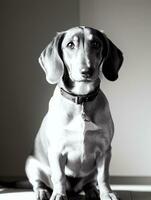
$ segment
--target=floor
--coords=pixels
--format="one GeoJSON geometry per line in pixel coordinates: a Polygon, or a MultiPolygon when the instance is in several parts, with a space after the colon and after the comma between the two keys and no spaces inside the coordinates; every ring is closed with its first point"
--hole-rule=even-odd
{"type": "MultiPolygon", "coordinates": [[[[15,189],[17,190],[11,189],[7,189],[1,188],[0,191],[0,200],[24,200],[26,199],[31,200],[35,200],[34,193],[30,190],[25,190],[17,189],[19,190],[15,189]]],[[[151,200],[151,192],[140,192],[136,191],[138,192],[130,191],[116,191],[118,195],[119,195],[121,200],[151,200]]],[[[80,200],[85,199],[83,198],[79,198],[80,200]]],[[[78,198],[73,198],[73,200],[74,200],[78,198]]]]}
{"type": "MultiPolygon", "coordinates": [[[[111,177],[111,186],[112,190],[116,192],[120,198],[122,200],[151,200],[151,177],[111,177]]],[[[31,189],[31,186],[25,177],[6,177],[1,177],[0,180],[0,200],[35,200],[35,198],[34,194],[31,189]],[[20,189],[18,189],[16,188],[20,188],[20,189]],[[25,188],[23,189],[21,189],[21,188],[25,188]],[[15,188],[15,189],[11,189],[14,188],[15,188]]],[[[75,196],[70,200],[84,200],[84,196],[75,196]]]]}
{"type": "Polygon", "coordinates": [[[119,195],[121,199],[122,200],[151,200],[151,192],[134,192],[130,191],[132,192],[126,191],[121,191],[116,193],[120,194],[119,195]]]}

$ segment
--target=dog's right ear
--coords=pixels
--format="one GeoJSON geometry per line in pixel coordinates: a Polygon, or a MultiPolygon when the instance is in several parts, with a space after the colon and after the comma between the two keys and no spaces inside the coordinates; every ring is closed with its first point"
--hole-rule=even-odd
{"type": "Polygon", "coordinates": [[[44,71],[45,71],[46,75],[46,79],[49,83],[54,84],[58,83],[58,82],[63,75],[64,71],[64,66],[63,62],[61,58],[61,45],[64,35],[63,31],[62,33],[57,33],[57,34],[54,38],[45,49],[44,49],[39,58],[39,62],[44,71]]]}

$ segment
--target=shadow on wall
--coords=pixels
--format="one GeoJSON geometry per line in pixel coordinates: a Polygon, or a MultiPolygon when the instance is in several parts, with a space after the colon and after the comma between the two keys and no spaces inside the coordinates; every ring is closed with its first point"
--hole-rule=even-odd
{"type": "Polygon", "coordinates": [[[53,91],[53,87],[47,84],[43,71],[38,63],[38,58],[41,52],[46,45],[50,41],[57,31],[64,30],[70,27],[75,26],[79,23],[78,10],[78,2],[67,0],[64,2],[58,0],[54,1],[50,1],[46,0],[44,4],[41,0],[27,1],[22,0],[8,1],[2,0],[0,10],[0,18],[2,22],[1,37],[1,87],[1,95],[0,102],[1,108],[0,117],[1,121],[0,126],[0,132],[1,136],[0,145],[0,156],[1,160],[0,171],[0,176],[17,176],[24,175],[24,163],[27,155],[30,152],[34,136],[40,125],[42,119],[47,110],[49,100],[53,91]]]}

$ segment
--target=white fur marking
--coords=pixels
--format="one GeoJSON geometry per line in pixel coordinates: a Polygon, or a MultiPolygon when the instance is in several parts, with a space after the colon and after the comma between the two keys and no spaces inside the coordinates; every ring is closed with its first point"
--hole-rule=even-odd
{"type": "Polygon", "coordinates": [[[93,39],[93,35],[91,34],[89,34],[88,37],[89,40],[92,40],[93,39]]]}

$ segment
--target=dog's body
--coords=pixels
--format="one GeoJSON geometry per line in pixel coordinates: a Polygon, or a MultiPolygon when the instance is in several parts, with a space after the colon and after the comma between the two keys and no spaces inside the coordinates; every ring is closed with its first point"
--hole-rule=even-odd
{"type": "Polygon", "coordinates": [[[100,82],[100,66],[101,64],[103,73],[109,80],[113,80],[117,79],[119,69],[123,60],[121,52],[108,40],[104,34],[92,28],[81,27],[77,27],[57,35],[53,42],[51,42],[41,55],[40,59],[40,63],[45,71],[48,82],[58,84],[50,101],[49,105],[49,109],[43,121],[35,140],[34,149],[32,153],[29,157],[26,164],[26,172],[29,179],[33,186],[33,188],[37,195],[37,199],[43,200],[50,198],[49,188],[53,189],[51,200],[57,199],[58,200],[66,198],[66,191],[78,192],[84,190],[87,198],[98,199],[97,184],[101,200],[117,200],[116,196],[112,191],[109,185],[109,174],[108,170],[111,154],[111,141],[113,136],[114,128],[107,99],[103,93],[99,88],[100,82]],[[112,62],[107,58],[113,53],[112,62]],[[110,53],[111,49],[115,52],[110,53]]]}

